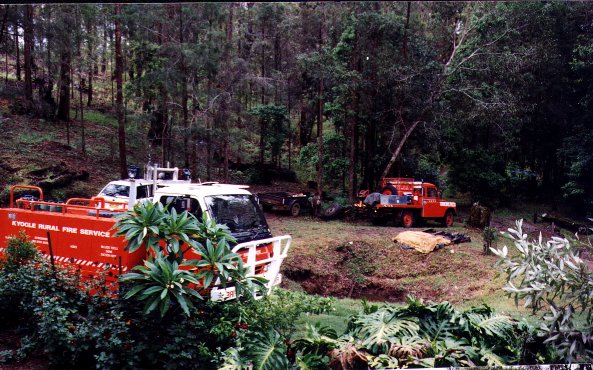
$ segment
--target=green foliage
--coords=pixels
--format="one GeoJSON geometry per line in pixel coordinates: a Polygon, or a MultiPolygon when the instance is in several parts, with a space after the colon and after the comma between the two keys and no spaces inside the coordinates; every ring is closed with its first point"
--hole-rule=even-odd
{"type": "Polygon", "coordinates": [[[501,158],[493,153],[489,153],[482,149],[463,149],[457,153],[448,173],[448,182],[461,192],[470,192],[476,201],[486,205],[496,206],[502,197],[505,187],[506,181],[504,163],[501,158]]]}
{"type": "Polygon", "coordinates": [[[180,307],[185,314],[189,316],[194,304],[192,300],[203,299],[197,290],[211,288],[215,283],[226,287],[229,282],[235,284],[237,295],[252,294],[254,289],[263,288],[266,281],[259,277],[247,277],[247,271],[240,256],[230,250],[229,241],[234,241],[226,226],[218,225],[204,213],[200,222],[192,215],[186,211],[180,214],[173,208],[168,212],[161,203],[145,201],[135,205],[134,210],[121,215],[114,226],[117,230],[116,235],[124,236],[128,242],[127,249],[132,252],[143,246],[150,254],[149,260],[142,266],[133,267],[135,272],[126,273],[120,280],[124,283],[129,283],[129,290],[123,298],[127,299],[134,298],[145,303],[143,312],[146,316],[158,308],[162,319],[169,310],[172,303],[180,307]],[[190,249],[199,259],[185,259],[184,254],[190,249]],[[184,244],[188,246],[184,251],[184,244]]]}
{"type": "Polygon", "coordinates": [[[159,253],[156,257],[148,261],[143,265],[134,267],[133,270],[139,272],[130,272],[121,277],[120,281],[125,283],[127,282],[132,284],[131,289],[124,295],[124,299],[129,299],[137,295],[137,299],[145,302],[144,313],[147,315],[158,308],[162,319],[170,308],[172,302],[176,302],[186,315],[190,316],[190,309],[193,308],[192,298],[197,299],[202,299],[199,293],[187,285],[189,284],[199,284],[198,278],[191,271],[179,269],[180,265],[175,261],[171,261],[159,253]]]}
{"type": "Polygon", "coordinates": [[[525,307],[530,307],[534,313],[539,313],[544,322],[541,327],[547,343],[552,344],[557,351],[557,355],[570,362],[590,359],[593,352],[593,304],[590,287],[593,283],[593,275],[586,263],[579,256],[579,250],[570,244],[568,240],[556,237],[544,242],[540,234],[539,239],[530,241],[522,229],[522,219],[516,222],[516,228],[508,230],[518,254],[510,253],[507,246],[493,251],[501,259],[496,263],[506,276],[507,281],[504,290],[517,301],[524,300],[525,307]]]}
{"type": "Polygon", "coordinates": [[[257,117],[260,121],[261,135],[263,135],[263,139],[266,146],[270,148],[271,152],[272,158],[278,158],[288,134],[288,128],[286,124],[288,121],[288,112],[286,106],[279,106],[272,104],[266,105],[259,105],[249,110],[248,113],[257,117]]]}
{"type": "Polygon", "coordinates": [[[109,127],[117,127],[117,122],[116,118],[101,112],[93,110],[86,110],[84,113],[84,117],[85,121],[92,122],[102,126],[109,127]]]}
{"type": "MultiPolygon", "coordinates": [[[[324,136],[324,182],[330,186],[336,188],[342,187],[344,183],[350,163],[348,159],[344,156],[345,142],[346,138],[341,134],[330,133],[324,136]]],[[[304,180],[307,179],[316,179],[316,169],[318,161],[318,148],[317,144],[310,143],[301,148],[299,155],[299,178],[304,180]]]]}
{"type": "Polygon", "coordinates": [[[447,302],[437,304],[424,302],[410,297],[407,305],[396,307],[392,306],[374,307],[350,319],[347,332],[338,338],[321,326],[309,326],[304,337],[296,341],[296,347],[301,354],[330,354],[329,366],[340,366],[344,369],[362,368],[366,365],[381,368],[428,366],[433,367],[460,366],[498,366],[544,359],[546,347],[540,343],[543,352],[536,355],[527,350],[527,342],[533,340],[532,336],[535,330],[524,323],[519,324],[507,316],[497,314],[487,306],[471,308],[465,311],[459,311],[447,302]]]}
{"type": "Polygon", "coordinates": [[[269,329],[273,329],[281,334],[286,340],[291,340],[297,329],[297,322],[300,316],[304,314],[320,314],[328,312],[333,309],[333,298],[324,298],[305,294],[301,292],[297,292],[281,289],[275,289],[273,293],[256,302],[246,313],[246,318],[249,322],[251,326],[259,328],[261,332],[269,329]]]}
{"type": "Polygon", "coordinates": [[[5,258],[0,261],[0,268],[8,272],[15,272],[22,266],[40,257],[35,244],[31,242],[25,232],[22,230],[15,236],[8,239],[5,251],[5,258]]]}
{"type": "Polygon", "coordinates": [[[286,346],[282,337],[278,332],[272,329],[266,332],[260,332],[248,338],[246,345],[248,355],[254,364],[254,369],[261,370],[277,370],[288,369],[287,351],[286,346]]]}
{"type": "Polygon", "coordinates": [[[160,250],[158,244],[160,240],[161,228],[163,224],[165,216],[164,206],[160,203],[153,203],[147,200],[138,202],[134,207],[133,212],[128,212],[115,216],[119,218],[113,228],[116,229],[114,236],[124,236],[128,242],[126,248],[131,254],[142,246],[155,252],[160,250]]]}
{"type": "Polygon", "coordinates": [[[296,362],[305,368],[318,369],[326,369],[327,360],[325,353],[329,347],[324,342],[336,337],[335,331],[318,325],[308,327],[309,336],[292,342],[292,338],[297,329],[300,316],[304,314],[319,314],[327,312],[332,309],[332,299],[313,296],[298,292],[276,289],[273,293],[257,301],[245,306],[236,325],[238,329],[237,337],[240,344],[236,349],[225,352],[223,369],[244,369],[247,363],[251,363],[256,368],[266,369],[287,368],[289,362],[296,362]],[[295,358],[295,350],[300,352],[295,358]],[[240,330],[247,327],[249,330],[240,330]]]}
{"type": "Polygon", "coordinates": [[[113,296],[110,285],[99,279],[84,286],[76,272],[57,268],[55,273],[45,259],[37,262],[24,265],[18,271],[9,273],[2,270],[0,274],[0,315],[3,328],[16,329],[22,335],[20,348],[4,352],[0,357],[3,363],[23,360],[39,353],[47,354],[50,364],[61,367],[114,369],[161,368],[180,369],[195,368],[197,362],[204,369],[215,369],[222,351],[236,345],[235,323],[249,303],[229,302],[222,304],[198,302],[192,309],[189,317],[180,310],[170,311],[162,321],[142,314],[142,307],[134,304],[135,301],[123,301],[113,296]]]}

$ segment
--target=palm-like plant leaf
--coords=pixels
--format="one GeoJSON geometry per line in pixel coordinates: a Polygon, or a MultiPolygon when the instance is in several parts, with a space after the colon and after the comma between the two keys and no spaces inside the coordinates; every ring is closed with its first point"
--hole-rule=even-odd
{"type": "Polygon", "coordinates": [[[335,330],[326,326],[321,325],[318,321],[315,325],[307,324],[305,334],[303,337],[295,341],[295,348],[301,351],[305,354],[311,353],[316,354],[322,354],[327,352],[331,347],[335,346],[336,342],[337,334],[335,330]]]}
{"type": "Polygon", "coordinates": [[[262,370],[280,370],[288,368],[288,360],[286,354],[287,349],[282,338],[277,331],[272,329],[263,333],[256,333],[247,346],[247,354],[253,361],[253,369],[262,370]]]}
{"type": "Polygon", "coordinates": [[[466,320],[467,330],[492,337],[496,339],[504,340],[510,337],[512,334],[514,326],[514,321],[508,316],[497,314],[482,314],[469,311],[463,315],[466,320]]]}
{"type": "Polygon", "coordinates": [[[299,370],[324,370],[329,368],[327,364],[328,361],[327,357],[319,355],[313,354],[305,354],[296,358],[296,365],[299,370]]]}
{"type": "Polygon", "coordinates": [[[458,328],[454,323],[445,319],[438,320],[434,318],[433,318],[422,321],[421,328],[422,336],[432,343],[441,342],[455,336],[455,333],[458,328]]]}
{"type": "Polygon", "coordinates": [[[479,351],[479,355],[481,356],[481,360],[484,364],[485,365],[489,367],[499,367],[503,366],[509,362],[502,357],[493,352],[491,349],[482,347],[479,351]]]}
{"type": "Polygon", "coordinates": [[[415,318],[406,318],[398,317],[397,312],[384,308],[372,314],[360,317],[354,320],[354,325],[358,326],[357,334],[363,341],[364,346],[374,352],[385,352],[389,346],[392,338],[405,335],[414,336],[418,334],[419,328],[415,318]]]}

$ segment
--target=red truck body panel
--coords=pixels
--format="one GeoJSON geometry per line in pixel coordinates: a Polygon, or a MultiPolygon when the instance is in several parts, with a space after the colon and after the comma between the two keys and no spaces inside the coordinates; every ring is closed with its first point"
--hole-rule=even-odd
{"type": "MultiPolygon", "coordinates": [[[[115,279],[122,273],[126,273],[133,267],[142,263],[146,253],[141,249],[133,253],[124,250],[126,243],[123,237],[112,237],[115,232],[112,228],[116,219],[63,212],[51,212],[18,208],[0,209],[0,248],[6,245],[6,240],[24,230],[32,242],[36,244],[41,253],[48,258],[50,257],[50,243],[55,263],[74,265],[79,267],[83,276],[95,275],[101,271],[106,271],[108,277],[115,279]]],[[[79,207],[72,207],[72,211],[82,213],[83,209],[79,207]]]]}
{"type": "MultiPolygon", "coordinates": [[[[66,204],[43,201],[43,194],[40,188],[29,186],[15,186],[11,192],[11,203],[9,208],[0,209],[0,259],[3,255],[8,239],[23,231],[36,246],[43,256],[49,259],[53,258],[54,263],[67,267],[74,267],[79,270],[83,279],[93,278],[103,272],[107,281],[114,282],[118,280],[119,276],[128,272],[134,267],[142,264],[147,257],[146,248],[140,248],[131,254],[125,249],[127,242],[123,236],[114,236],[115,231],[113,227],[117,221],[112,215],[126,211],[121,208],[114,210],[107,207],[112,203],[100,198],[83,199],[75,198],[69,200],[66,204]],[[39,192],[39,200],[25,199],[14,200],[14,188],[32,189],[39,192]]],[[[279,267],[290,245],[290,237],[285,236],[240,244],[235,247],[236,251],[250,267],[253,275],[267,276],[271,278],[270,287],[276,284],[279,267]]],[[[200,259],[198,254],[191,249],[188,253],[188,259],[200,259]]]]}

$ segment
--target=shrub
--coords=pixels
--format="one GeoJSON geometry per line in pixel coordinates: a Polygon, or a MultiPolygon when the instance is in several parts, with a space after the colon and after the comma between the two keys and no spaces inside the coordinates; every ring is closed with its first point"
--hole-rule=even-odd
{"type": "Polygon", "coordinates": [[[527,235],[522,232],[522,220],[516,221],[516,229],[509,229],[508,234],[512,239],[518,254],[510,254],[506,245],[501,249],[491,249],[501,259],[496,264],[506,276],[506,284],[503,289],[510,295],[514,297],[516,302],[524,299],[524,306],[531,308],[534,314],[539,313],[543,321],[541,333],[547,342],[557,348],[557,355],[567,362],[591,360],[593,352],[593,297],[591,288],[593,284],[593,274],[585,262],[579,256],[579,250],[570,244],[569,240],[556,237],[544,242],[541,236],[536,240],[529,241],[527,235]]]}
{"type": "Polygon", "coordinates": [[[4,269],[7,272],[16,272],[20,267],[39,256],[38,252],[34,243],[29,240],[25,232],[21,230],[18,235],[8,239],[7,246],[5,252],[6,258],[0,261],[0,268],[4,269]]]}

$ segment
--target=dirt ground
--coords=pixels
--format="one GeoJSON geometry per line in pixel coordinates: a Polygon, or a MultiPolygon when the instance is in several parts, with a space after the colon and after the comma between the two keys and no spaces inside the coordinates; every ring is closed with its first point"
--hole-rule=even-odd
{"type": "MultiPolygon", "coordinates": [[[[373,226],[367,221],[321,221],[308,216],[294,217],[278,212],[265,213],[274,235],[291,234],[294,242],[283,266],[284,286],[291,289],[302,289],[306,292],[326,296],[357,298],[365,297],[371,300],[393,302],[401,302],[409,295],[436,301],[446,300],[458,304],[499,293],[503,283],[502,278],[497,276],[495,265],[498,257],[483,255],[482,230],[467,228],[462,224],[466,216],[462,213],[450,231],[459,232],[471,237],[472,242],[452,245],[428,254],[403,249],[391,240],[404,228],[385,226],[373,226]]],[[[535,224],[525,219],[523,226],[523,231],[535,239],[541,233],[545,240],[554,234],[549,225],[542,223],[535,224]]],[[[507,217],[499,218],[494,215],[492,226],[503,232],[515,225],[515,220],[507,217]]],[[[505,244],[510,247],[513,243],[501,235],[497,239],[495,246],[501,247],[505,244]]],[[[440,228],[437,224],[428,223],[425,227],[440,228]]]]}

